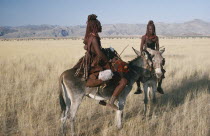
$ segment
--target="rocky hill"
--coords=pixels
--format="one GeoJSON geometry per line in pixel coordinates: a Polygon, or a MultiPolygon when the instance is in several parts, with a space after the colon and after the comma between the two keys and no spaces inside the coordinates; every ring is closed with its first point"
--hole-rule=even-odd
{"type": "MultiPolygon", "coordinates": [[[[83,37],[85,33],[86,26],[69,26],[47,25],[28,25],[26,26],[19,26],[15,27],[5,26],[0,27],[0,38],[18,38],[37,37],[37,38],[44,37],[83,37]]],[[[182,23],[164,23],[160,22],[155,23],[156,25],[156,30],[158,35],[165,36],[210,36],[210,22],[207,22],[197,19],[194,20],[182,23]]],[[[146,29],[146,24],[104,24],[103,27],[103,32],[99,35],[104,36],[131,36],[142,35],[145,33],[146,29]]]]}

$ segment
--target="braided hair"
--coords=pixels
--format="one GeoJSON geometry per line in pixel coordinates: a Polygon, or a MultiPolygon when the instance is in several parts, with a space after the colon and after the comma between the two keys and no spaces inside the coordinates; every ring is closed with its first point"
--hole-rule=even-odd
{"type": "Polygon", "coordinates": [[[149,33],[149,26],[151,26],[153,30],[153,34],[151,35],[156,35],[156,32],[154,22],[151,20],[150,20],[147,25],[147,29],[146,34],[148,37],[149,33]]]}
{"type": "Polygon", "coordinates": [[[94,14],[90,14],[92,15],[89,15],[86,24],[87,22],[86,33],[84,38],[84,42],[82,43],[87,44],[88,39],[91,33],[92,33],[97,36],[100,31],[99,29],[101,28],[101,24],[99,20],[98,20],[96,15],[94,14]]]}

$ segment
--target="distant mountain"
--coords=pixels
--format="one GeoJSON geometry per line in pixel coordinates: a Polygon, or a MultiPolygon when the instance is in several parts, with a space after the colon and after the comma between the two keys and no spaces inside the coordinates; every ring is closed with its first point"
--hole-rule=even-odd
{"type": "MultiPolygon", "coordinates": [[[[85,33],[86,26],[68,26],[48,25],[25,25],[27,26],[9,27],[0,27],[0,38],[19,38],[36,37],[40,38],[41,37],[82,37],[86,34],[85,33]]],[[[210,36],[210,22],[207,22],[197,19],[194,20],[182,23],[155,23],[156,25],[156,31],[158,35],[163,36],[210,36]]],[[[145,34],[146,28],[146,24],[106,24],[104,25],[103,26],[103,32],[99,35],[104,36],[137,36],[145,34]]]]}

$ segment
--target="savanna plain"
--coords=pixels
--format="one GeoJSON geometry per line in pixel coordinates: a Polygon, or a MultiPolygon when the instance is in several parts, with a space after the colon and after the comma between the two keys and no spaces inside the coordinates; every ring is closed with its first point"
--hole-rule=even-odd
{"type": "MultiPolygon", "coordinates": [[[[210,38],[180,38],[172,39],[160,38],[160,46],[164,46],[166,50],[162,56],[166,58],[166,63],[164,67],[166,70],[166,77],[163,82],[163,87],[165,92],[164,96],[157,93],[157,104],[151,103],[151,110],[145,118],[143,114],[144,107],[143,102],[144,94],[135,95],[136,84],[128,96],[124,111],[123,124],[123,128],[119,131],[115,126],[115,112],[98,104],[98,101],[85,97],[78,111],[76,121],[76,134],[79,136],[210,136],[210,42],[210,38]]],[[[61,111],[58,98],[59,92],[58,80],[61,73],[67,69],[71,68],[85,52],[83,48],[83,41],[80,39],[75,40],[71,39],[64,39],[56,40],[50,39],[48,40],[24,40],[20,41],[14,40],[4,41],[0,41],[0,136],[8,135],[15,136],[47,136],[60,135],[60,119],[61,111]]],[[[136,38],[103,38],[101,41],[103,47],[113,47],[120,53],[126,45],[130,45],[122,54],[123,60],[128,61],[134,59],[136,56],[131,47],[133,47],[139,50],[140,39],[136,38]]],[[[67,135],[70,135],[70,127],[68,122],[67,127],[67,135]]]]}

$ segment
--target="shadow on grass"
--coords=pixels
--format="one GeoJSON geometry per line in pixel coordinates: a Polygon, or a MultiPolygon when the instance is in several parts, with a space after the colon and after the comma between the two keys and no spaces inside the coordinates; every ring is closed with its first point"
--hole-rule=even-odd
{"type": "MultiPolygon", "coordinates": [[[[163,105],[167,105],[169,103],[172,105],[170,106],[176,107],[180,105],[181,104],[183,104],[187,96],[191,93],[195,94],[206,91],[206,88],[209,94],[210,92],[210,81],[208,77],[209,76],[204,76],[201,78],[196,79],[197,75],[196,72],[194,75],[189,78],[183,79],[182,81],[182,85],[176,88],[172,88],[170,92],[165,94],[158,98],[159,100],[158,106],[159,104],[159,106],[163,105]]],[[[193,99],[193,95],[192,96],[191,94],[190,99],[193,99]]]]}
{"type": "MultiPolygon", "coordinates": [[[[194,75],[188,78],[182,79],[182,83],[181,85],[174,88],[171,88],[167,94],[167,90],[165,93],[165,94],[157,98],[158,101],[159,102],[151,107],[155,106],[156,111],[154,112],[161,112],[169,104],[174,108],[179,106],[183,104],[186,98],[189,94],[196,94],[201,92],[205,92],[207,90],[209,94],[210,92],[210,81],[207,75],[200,78],[196,78],[198,74],[199,73],[195,73],[194,75]]],[[[130,111],[126,112],[125,119],[126,120],[132,118],[136,116],[143,116],[143,107],[142,102],[137,102],[135,107],[134,105],[133,107],[130,111]],[[142,106],[139,106],[140,105],[142,106]]],[[[191,101],[196,95],[191,95],[190,97],[191,101]]],[[[153,111],[153,110],[149,112],[152,113],[153,111]]],[[[164,79],[165,81],[168,79],[164,79]]],[[[143,95],[145,94],[140,94],[143,95]]],[[[145,96],[140,96],[143,97],[145,96]]],[[[152,104],[152,99],[151,102],[152,104]]]]}

